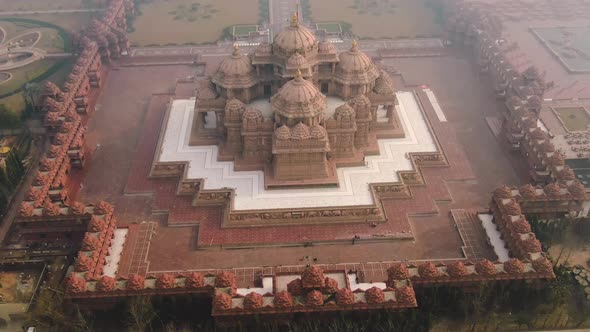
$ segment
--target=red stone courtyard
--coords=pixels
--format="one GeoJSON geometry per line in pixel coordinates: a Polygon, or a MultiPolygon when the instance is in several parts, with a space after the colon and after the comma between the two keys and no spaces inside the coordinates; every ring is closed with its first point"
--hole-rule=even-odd
{"type": "Polygon", "coordinates": [[[374,227],[370,224],[342,225],[300,225],[245,228],[222,228],[221,207],[192,207],[190,196],[176,196],[178,179],[149,179],[148,175],[153,158],[167,103],[175,94],[190,95],[183,85],[178,86],[185,91],[174,91],[175,80],[193,75],[194,67],[181,65],[134,67],[119,67],[111,71],[88,128],[87,143],[93,151],[89,165],[79,176],[83,178],[78,200],[90,202],[105,198],[115,205],[119,227],[130,227],[118,273],[121,277],[131,273],[236,268],[242,282],[252,283],[251,275],[266,266],[299,266],[309,264],[348,264],[364,271],[367,279],[382,280],[380,263],[353,265],[360,262],[384,262],[398,260],[454,260],[463,258],[463,249],[468,255],[467,259],[494,258],[480,224],[469,220],[457,226],[450,216],[450,209],[465,209],[472,212],[487,211],[490,194],[489,190],[505,183],[520,183],[522,171],[515,171],[513,165],[520,164],[518,158],[507,154],[486,125],[485,116],[494,114],[500,106],[486,82],[465,57],[453,54],[445,57],[383,60],[401,71],[407,90],[426,83],[436,94],[449,122],[440,122],[422,90],[416,89],[434,133],[451,167],[421,169],[427,185],[411,187],[413,199],[383,201],[388,221],[374,227]],[[356,234],[362,238],[353,245],[351,240],[356,234]],[[228,250],[237,246],[240,250],[228,250]]]}

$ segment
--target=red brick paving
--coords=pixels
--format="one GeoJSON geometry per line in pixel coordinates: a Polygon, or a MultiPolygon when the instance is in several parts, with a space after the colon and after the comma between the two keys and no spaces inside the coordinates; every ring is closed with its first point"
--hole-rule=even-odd
{"type": "MultiPolygon", "coordinates": [[[[428,117],[451,166],[447,168],[431,168],[423,170],[427,186],[411,188],[415,198],[406,200],[391,200],[384,202],[389,221],[375,228],[361,225],[330,225],[263,227],[252,229],[221,229],[221,209],[214,207],[192,207],[190,197],[175,196],[178,179],[148,179],[147,175],[153,158],[166,103],[170,95],[159,95],[152,99],[140,131],[135,155],[130,162],[130,172],[127,178],[124,197],[136,203],[151,206],[152,210],[169,213],[152,216],[151,220],[160,224],[151,242],[148,257],[150,271],[232,268],[254,266],[302,265],[310,256],[322,264],[387,261],[391,260],[456,259],[461,257],[461,241],[448,214],[451,208],[485,209],[491,191],[497,184],[518,182],[510,163],[487,128],[483,117],[497,111],[497,105],[489,87],[475,81],[463,60],[450,57],[433,60],[395,59],[408,63],[408,67],[400,66],[405,76],[408,70],[411,82],[431,84],[450,122],[440,123],[429,106],[425,105],[428,117]],[[398,234],[403,231],[411,231],[416,237],[415,241],[398,241],[383,243],[340,244],[307,247],[242,249],[238,251],[221,249],[195,250],[197,242],[202,245],[282,243],[291,242],[298,243],[352,238],[355,234],[363,236],[398,234]],[[167,227],[167,220],[199,222],[199,227],[167,227]],[[151,199],[145,199],[143,203],[133,201],[138,197],[129,193],[152,194],[151,199]],[[459,84],[448,84],[449,73],[453,74],[459,84]],[[410,216],[417,213],[430,213],[430,216],[410,216]],[[490,152],[495,157],[490,164],[490,152]]],[[[123,254],[122,271],[131,267],[130,245],[134,241],[131,236],[123,254]]],[[[119,199],[117,210],[129,203],[119,199]]],[[[143,218],[149,214],[145,210],[143,218]]]]}
{"type": "Polygon", "coordinates": [[[435,201],[448,201],[452,199],[445,182],[451,180],[461,180],[474,178],[470,165],[457,141],[453,128],[449,122],[443,123],[439,122],[423,91],[417,90],[418,95],[423,102],[428,119],[435,119],[430,123],[451,166],[446,168],[424,168],[423,172],[427,185],[412,188],[413,200],[384,200],[384,207],[389,221],[374,228],[363,225],[303,225],[259,228],[255,233],[250,228],[228,229],[221,229],[221,208],[192,206],[192,197],[176,196],[177,179],[147,179],[153,158],[160,128],[163,122],[167,102],[171,96],[165,95],[158,95],[153,98],[147,113],[142,134],[126,187],[126,192],[155,192],[155,210],[165,210],[170,212],[169,219],[175,222],[184,221],[199,221],[198,242],[200,246],[217,246],[235,244],[245,245],[250,244],[264,244],[298,242],[314,242],[350,239],[356,235],[363,237],[382,236],[390,236],[410,231],[407,215],[418,213],[434,213],[438,211],[435,201]]]}

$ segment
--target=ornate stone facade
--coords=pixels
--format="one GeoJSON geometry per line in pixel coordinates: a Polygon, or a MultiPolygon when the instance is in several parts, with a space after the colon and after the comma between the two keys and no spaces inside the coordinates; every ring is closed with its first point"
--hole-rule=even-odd
{"type": "Polygon", "coordinates": [[[243,54],[236,45],[232,54],[224,60],[211,78],[198,83],[195,107],[195,122],[190,144],[201,145],[219,144],[220,148],[220,160],[234,160],[236,169],[265,170],[265,187],[337,184],[336,167],[340,164],[361,164],[365,153],[377,153],[376,137],[403,137],[403,131],[395,110],[396,98],[392,81],[386,72],[378,69],[367,55],[360,51],[355,41],[350,50],[338,54],[333,44],[318,42],[311,31],[299,23],[298,17],[294,14],[291,25],[275,36],[273,45],[262,44],[250,55],[243,54]],[[260,97],[270,101],[271,115],[247,105],[260,97]],[[342,98],[342,105],[335,110],[328,110],[327,96],[342,98]]]}

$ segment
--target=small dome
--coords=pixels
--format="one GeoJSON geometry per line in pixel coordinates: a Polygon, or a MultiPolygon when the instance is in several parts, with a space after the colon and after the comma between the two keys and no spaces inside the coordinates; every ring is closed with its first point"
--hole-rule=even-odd
{"type": "Polygon", "coordinates": [[[430,262],[425,262],[427,263],[424,263],[418,267],[418,270],[420,277],[427,278],[434,278],[438,276],[439,272],[434,263],[430,262]]]}
{"type": "Polygon", "coordinates": [[[354,295],[350,289],[346,288],[341,288],[336,294],[336,303],[339,305],[349,305],[354,304],[355,300],[354,299],[354,295]]]}
{"type": "Polygon", "coordinates": [[[542,140],[546,138],[547,136],[547,134],[541,129],[537,127],[537,128],[533,130],[530,134],[530,137],[535,140],[542,140]]]}
{"type": "Polygon", "coordinates": [[[413,290],[410,286],[404,286],[400,287],[395,290],[395,295],[397,302],[401,303],[412,304],[416,305],[416,300],[414,291],[413,290]]]}
{"type": "Polygon", "coordinates": [[[563,166],[565,162],[565,159],[563,155],[560,151],[555,151],[551,157],[549,157],[549,164],[553,166],[563,166]]]}
{"type": "Polygon", "coordinates": [[[245,120],[259,120],[263,119],[263,116],[260,110],[253,108],[248,108],[243,112],[242,117],[242,119],[245,120]]]}
{"type": "Polygon", "coordinates": [[[524,272],[524,264],[519,260],[515,258],[513,258],[503,263],[505,264],[504,265],[504,269],[507,273],[512,274],[520,274],[524,272]]]}
{"type": "Polygon", "coordinates": [[[524,121],[524,126],[525,124],[526,128],[536,128],[537,126],[537,119],[532,116],[530,112],[527,116],[529,117],[524,121]]]}
{"type": "Polygon", "coordinates": [[[490,261],[486,259],[483,260],[476,263],[475,268],[477,273],[486,276],[492,276],[496,274],[497,273],[496,266],[490,261]]]}
{"type": "Polygon", "coordinates": [[[390,281],[406,279],[409,277],[409,271],[406,265],[402,263],[394,263],[391,267],[387,269],[388,279],[390,281]]]}
{"type": "Polygon", "coordinates": [[[522,73],[523,77],[530,80],[534,80],[538,78],[539,76],[539,72],[536,66],[530,66],[522,73]]]}
{"type": "Polygon", "coordinates": [[[576,179],[576,177],[574,171],[568,166],[564,166],[564,168],[560,171],[559,172],[557,177],[561,180],[564,181],[570,181],[576,179]]]}
{"type": "Polygon", "coordinates": [[[561,194],[561,187],[556,183],[550,183],[543,188],[546,195],[550,197],[559,197],[561,194]]]}
{"type": "Polygon", "coordinates": [[[253,71],[249,57],[241,52],[238,46],[235,46],[232,55],[223,60],[224,61],[220,64],[219,71],[228,76],[235,75],[246,75],[252,71],[253,71]]]}
{"type": "Polygon", "coordinates": [[[542,104],[541,98],[540,97],[536,95],[533,95],[527,99],[527,104],[529,107],[530,108],[537,109],[541,108],[542,104]]]}
{"type": "Polygon", "coordinates": [[[226,88],[248,88],[257,84],[258,80],[253,66],[252,66],[250,57],[240,52],[239,47],[235,44],[233,54],[223,60],[218,69],[212,78],[212,82],[226,88]]]}
{"type": "Polygon", "coordinates": [[[518,96],[514,95],[509,98],[507,102],[507,105],[513,109],[522,106],[523,102],[518,96]]]}
{"type": "Polygon", "coordinates": [[[519,192],[522,197],[530,199],[531,198],[535,198],[536,196],[536,188],[530,184],[527,184],[519,188],[519,192]]]}
{"type": "Polygon", "coordinates": [[[507,199],[512,197],[512,190],[507,186],[505,185],[501,187],[496,189],[493,194],[495,197],[503,199],[507,199]]]}
{"type": "Polygon", "coordinates": [[[299,23],[298,15],[293,14],[290,26],[278,33],[274,38],[273,49],[275,54],[289,56],[296,52],[301,52],[305,54],[312,51],[317,45],[317,41],[313,32],[301,25],[299,23]]]}
{"type": "Polygon", "coordinates": [[[317,89],[313,83],[301,77],[301,74],[298,70],[296,78],[286,83],[271,100],[272,108],[278,114],[287,118],[298,118],[300,119],[314,117],[324,112],[327,107],[327,101],[325,96],[317,89]]]}
{"type": "Polygon", "coordinates": [[[546,257],[542,257],[535,260],[533,262],[533,267],[537,273],[548,274],[553,274],[553,264],[546,257]]]}
{"type": "Polygon", "coordinates": [[[391,78],[388,73],[382,70],[381,69],[380,75],[375,82],[375,86],[374,90],[377,94],[384,95],[391,95],[395,93],[394,88],[393,82],[391,78]]]}
{"type": "Polygon", "coordinates": [[[293,306],[293,298],[291,294],[286,291],[282,291],[277,293],[274,299],[274,303],[275,307],[284,308],[293,306]]]}
{"type": "Polygon", "coordinates": [[[555,150],[555,146],[549,140],[545,140],[539,147],[539,149],[543,152],[554,152],[555,150]]]}
{"type": "Polygon", "coordinates": [[[371,105],[372,107],[370,100],[364,95],[358,95],[349,101],[349,105],[353,108],[356,114],[357,118],[362,119],[371,118],[371,105]]]}
{"type": "Polygon", "coordinates": [[[577,197],[585,197],[585,188],[581,182],[579,181],[575,181],[575,182],[571,184],[568,188],[568,191],[573,195],[577,197]]]}
{"type": "Polygon", "coordinates": [[[530,233],[532,229],[530,225],[527,220],[523,217],[513,222],[512,223],[512,228],[518,233],[523,234],[530,233]]]}
{"type": "Polygon", "coordinates": [[[288,126],[284,125],[275,130],[275,137],[280,140],[289,140],[291,135],[291,131],[288,126]]]}
{"type": "Polygon", "coordinates": [[[514,216],[519,216],[522,212],[520,206],[516,201],[512,200],[510,200],[508,204],[506,204],[503,206],[507,214],[514,216]]]}
{"type": "Polygon", "coordinates": [[[348,103],[344,103],[336,108],[335,110],[335,114],[346,115],[354,115],[354,110],[348,103]]]}
{"type": "Polygon", "coordinates": [[[258,56],[268,56],[272,55],[272,45],[271,45],[268,43],[262,43],[256,48],[255,53],[255,55],[258,56]]]}
{"type": "Polygon", "coordinates": [[[540,241],[533,237],[529,237],[528,239],[522,240],[521,245],[522,243],[523,248],[529,253],[537,253],[542,251],[542,246],[540,242],[540,241]]]}
{"type": "Polygon", "coordinates": [[[312,127],[310,131],[310,136],[315,139],[319,139],[321,140],[326,139],[328,135],[326,129],[323,127],[319,125],[316,125],[312,127]]]}
{"type": "Polygon", "coordinates": [[[335,80],[344,84],[366,84],[373,83],[380,76],[379,71],[375,66],[370,58],[363,52],[359,50],[356,41],[353,41],[353,44],[350,50],[339,54],[339,62],[336,67],[335,80]]]}
{"type": "Polygon", "coordinates": [[[296,125],[295,125],[291,131],[291,135],[290,138],[294,140],[305,140],[311,138],[310,128],[306,125],[300,122],[296,125]]]}
{"type": "Polygon", "coordinates": [[[457,262],[450,263],[447,267],[447,273],[451,276],[465,276],[469,274],[469,273],[463,262],[459,261],[455,261],[457,262]]]}
{"type": "Polygon", "coordinates": [[[295,52],[291,57],[290,56],[287,62],[287,67],[290,68],[303,68],[307,66],[307,61],[303,55],[302,56],[299,52],[295,52]]]}
{"type": "Polygon", "coordinates": [[[237,99],[230,99],[226,104],[226,105],[225,109],[228,111],[237,111],[241,110],[244,106],[244,103],[237,99]]]}
{"type": "Polygon", "coordinates": [[[311,266],[306,268],[302,274],[302,283],[304,288],[321,288],[325,286],[325,277],[323,271],[320,267],[316,266],[311,266]]]}
{"type": "Polygon", "coordinates": [[[365,297],[368,304],[375,304],[382,303],[385,301],[385,297],[384,293],[381,289],[374,286],[370,288],[365,291],[365,297]]]}
{"type": "Polygon", "coordinates": [[[334,44],[329,42],[323,41],[324,42],[320,42],[318,46],[319,52],[320,53],[324,54],[331,53],[336,53],[337,51],[337,50],[334,44]]]}

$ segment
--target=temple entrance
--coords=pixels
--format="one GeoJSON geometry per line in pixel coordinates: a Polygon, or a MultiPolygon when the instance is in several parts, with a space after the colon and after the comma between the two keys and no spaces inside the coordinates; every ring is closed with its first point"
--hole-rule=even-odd
{"type": "Polygon", "coordinates": [[[204,114],[204,128],[209,129],[213,129],[217,128],[217,122],[216,115],[214,111],[209,111],[205,113],[204,114]]]}
{"type": "Polygon", "coordinates": [[[324,94],[328,94],[329,88],[329,84],[327,83],[321,83],[321,92],[324,94]]]}
{"type": "Polygon", "coordinates": [[[264,84],[264,97],[270,97],[272,95],[271,86],[270,84],[266,84],[265,86],[264,84]]]}
{"type": "Polygon", "coordinates": [[[388,108],[386,106],[380,105],[379,106],[377,110],[377,122],[380,123],[385,123],[389,122],[388,108]]]}

